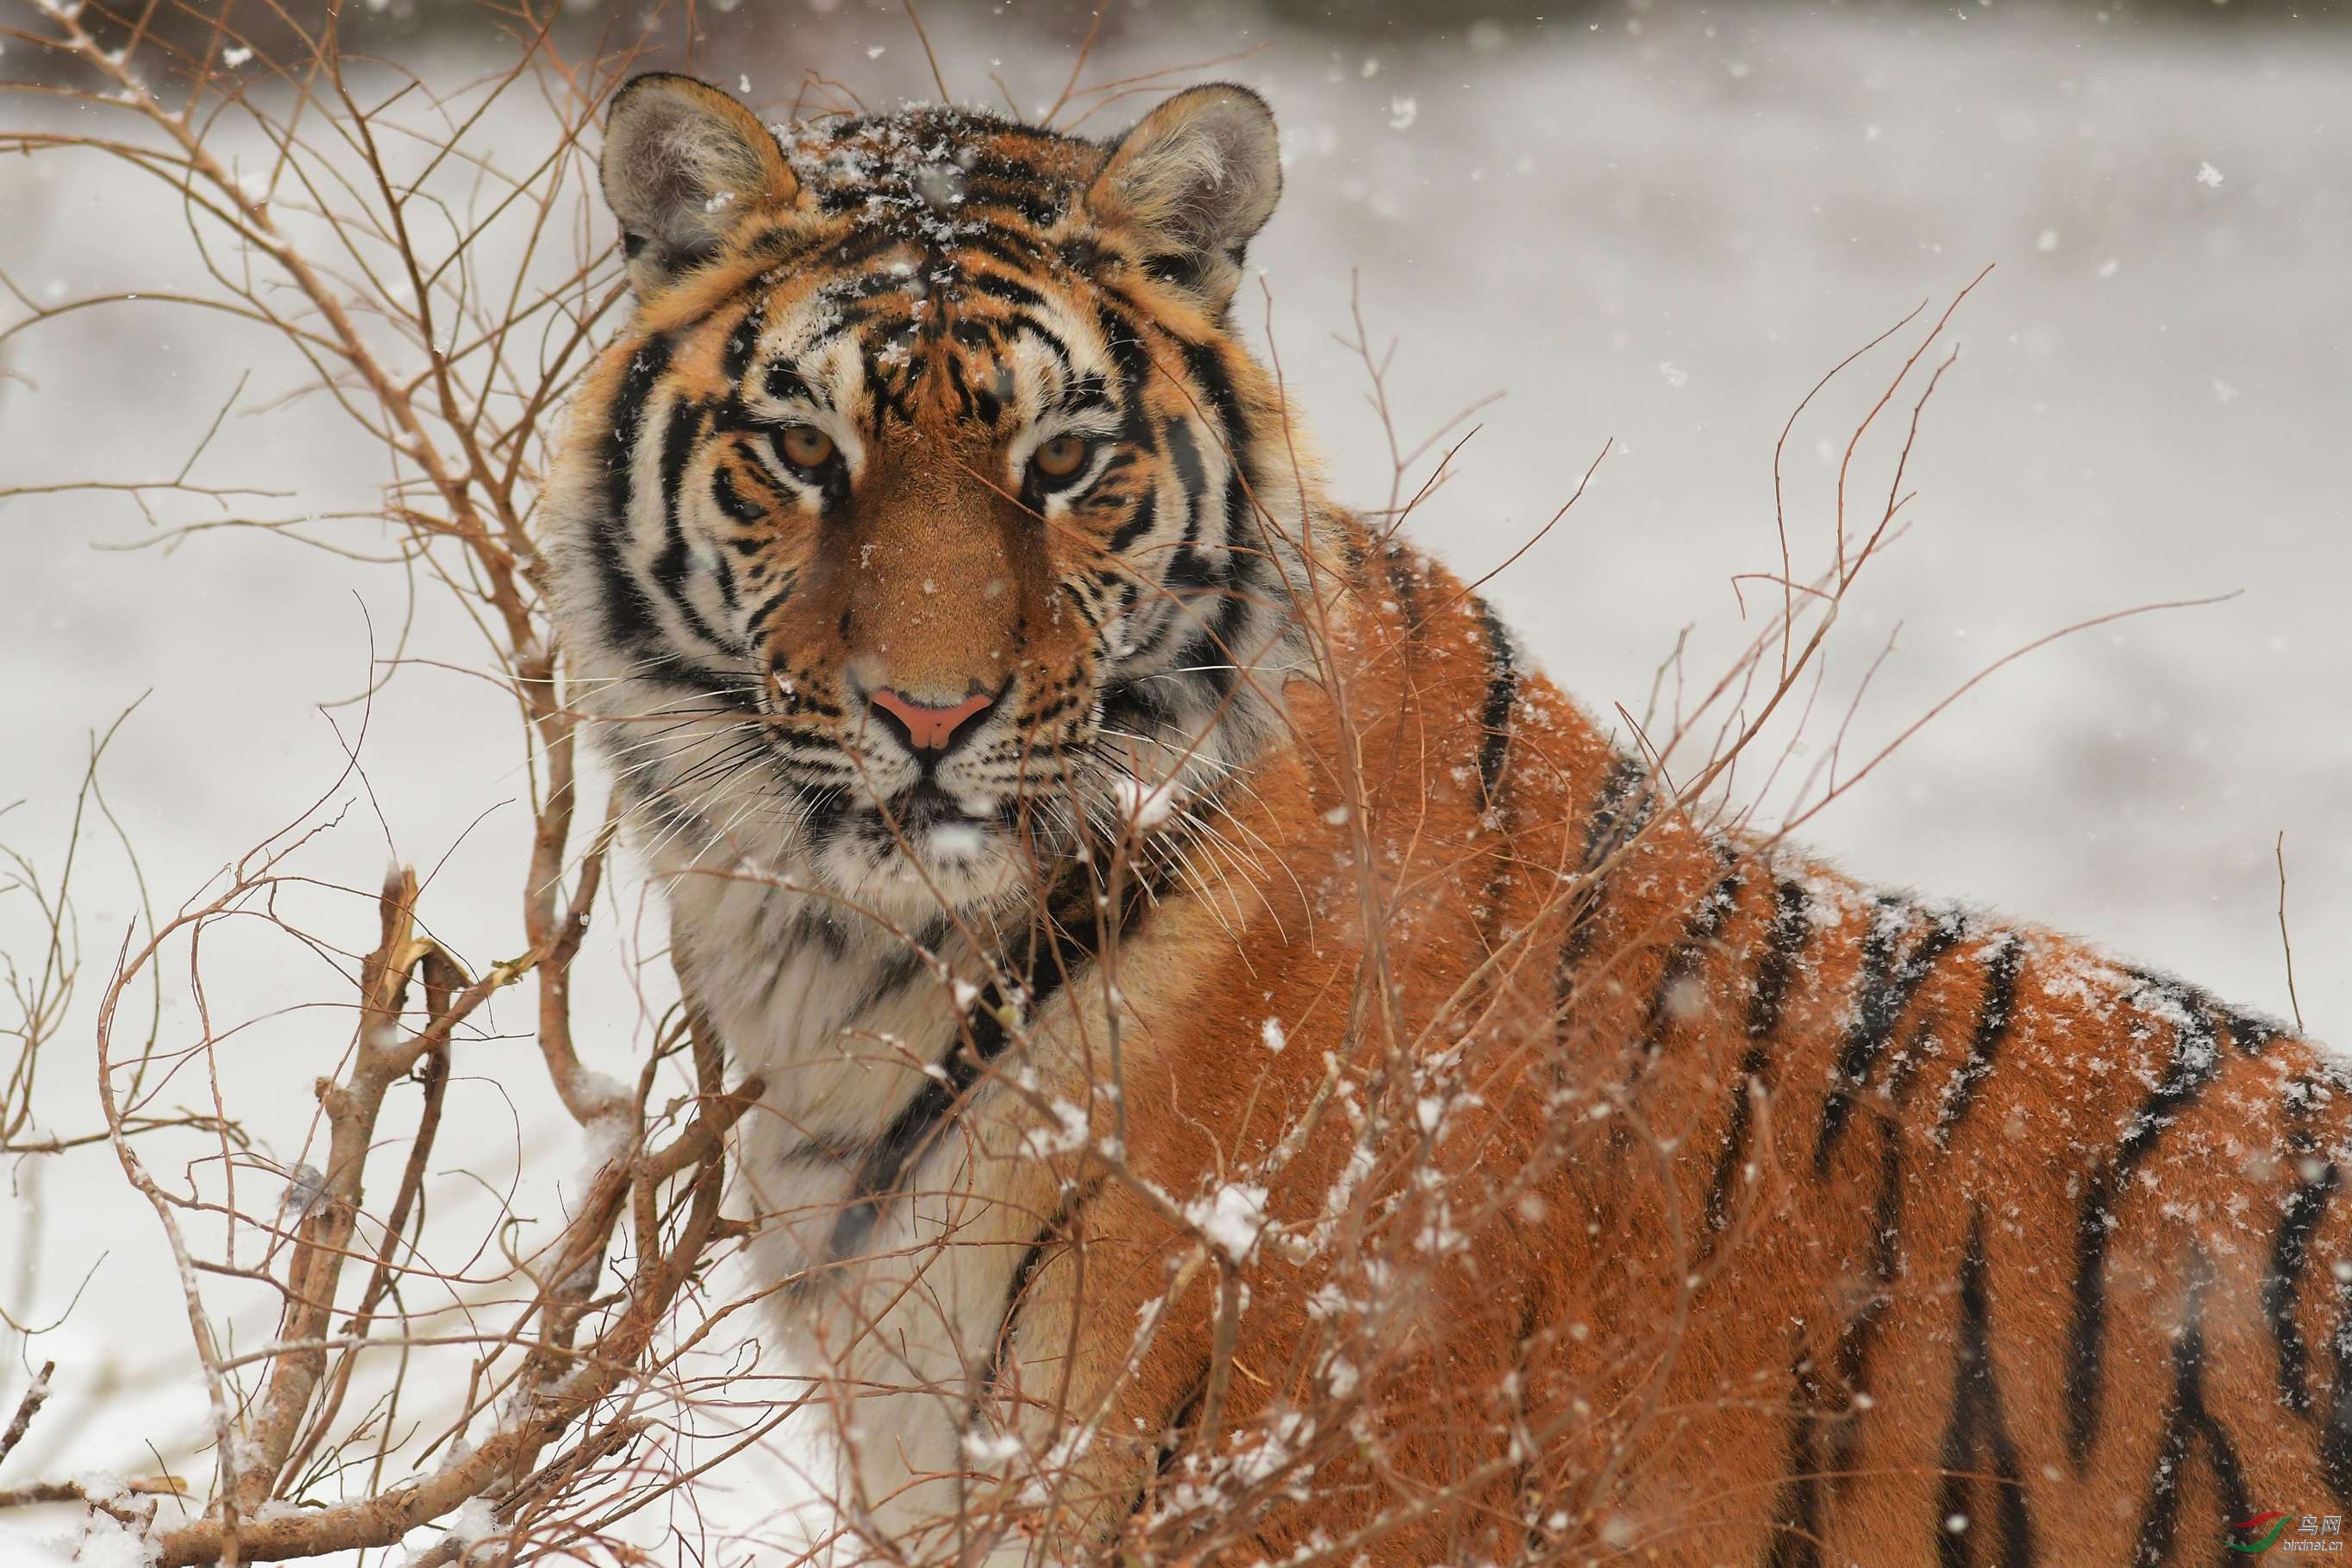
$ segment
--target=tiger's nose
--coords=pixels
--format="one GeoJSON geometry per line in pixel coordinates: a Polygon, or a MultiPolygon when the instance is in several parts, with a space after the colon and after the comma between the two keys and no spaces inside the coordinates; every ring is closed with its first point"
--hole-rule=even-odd
{"type": "Polygon", "coordinates": [[[926,761],[942,758],[960,738],[966,738],[978,728],[976,722],[995,707],[1001,695],[976,693],[953,705],[929,704],[887,685],[872,692],[868,705],[904,745],[926,761]]]}

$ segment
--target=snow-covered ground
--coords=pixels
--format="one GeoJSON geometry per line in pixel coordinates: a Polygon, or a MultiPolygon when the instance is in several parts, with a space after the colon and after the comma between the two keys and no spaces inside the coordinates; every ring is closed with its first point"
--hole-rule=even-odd
{"type": "MultiPolygon", "coordinates": [[[[2122,622],[2040,651],[1966,696],[1805,832],[1855,872],[2063,925],[2284,1015],[2275,841],[2284,832],[2302,1012],[2315,1033],[2352,1041],[2352,641],[2343,632],[2352,530],[2342,439],[2352,407],[2345,258],[2352,250],[2352,34],[2284,26],[2180,32],[2016,9],[1645,11],[1529,32],[1486,24],[1415,48],[1287,32],[1162,2],[1111,30],[1101,76],[1264,46],[1222,72],[1261,87],[1284,118],[1289,189],[1258,249],[1285,375],[1326,444],[1342,496],[1380,505],[1389,465],[1346,334],[1352,273],[1375,336],[1399,339],[1391,391],[1408,439],[1502,390],[1413,533],[1472,574],[1509,557],[1614,442],[1584,500],[1490,591],[1557,679],[1594,708],[1645,708],[1656,667],[1686,625],[1694,682],[1748,638],[1731,577],[1774,567],[1771,448],[1797,398],[1850,350],[1995,263],[1952,329],[1961,348],[1912,461],[1911,528],[1859,591],[1819,709],[1823,741],[1873,658],[1901,628],[1845,745],[1864,756],[1989,662],[2046,631],[2129,605],[2241,591],[2227,603],[2122,622]]],[[[117,497],[0,505],[0,834],[54,871],[89,734],[142,695],[103,775],[157,902],[170,907],[334,780],[340,753],[317,705],[353,695],[406,617],[399,576],[246,533],[204,535],[172,555],[93,551],[142,532],[117,497]]],[[[0,1483],[89,1469],[196,1470],[204,1406],[154,1225],[102,1147],[12,1166],[0,1222],[0,1306],[43,1323],[77,1306],[29,1354],[59,1361],[57,1398],[0,1483]]],[[[313,874],[371,887],[391,852],[437,870],[426,910],[453,946],[480,960],[510,945],[521,848],[519,787],[510,712],[479,682],[420,666],[378,695],[363,756],[372,785],[305,863],[313,874]]],[[[250,362],[250,339],[141,306],[46,328],[2,350],[0,483],[169,473],[250,362]]],[[[167,204],[95,166],[0,167],[0,265],[29,290],[171,282],[167,204]]],[[[930,91],[919,48],[895,16],[782,5],[716,22],[709,68],[781,103],[810,63],[879,99],[930,91]]],[[[205,472],[290,491],[306,510],[371,505],[380,464],[318,403],[231,422],[205,472]]],[[[476,1176],[572,1171],[577,1144],[521,1041],[483,1048],[454,1092],[476,1176]]],[[[309,1082],[345,1043],[347,1019],[318,1013],[275,1020],[222,1055],[265,1142],[290,1156],[310,1125],[309,1082]]],[[[990,15],[934,3],[924,13],[951,88],[975,91],[996,68],[1026,100],[1057,91],[1070,55],[990,15]]],[[[1895,361],[1884,351],[1819,404],[1789,443],[1792,531],[1818,559],[1834,454],[1895,361]]],[[[230,937],[214,956],[215,995],[249,1013],[323,995],[328,971],[230,937]]],[[[129,878],[101,839],[81,875],[91,984],[134,904],[129,878]]],[[[59,1133],[93,1126],[86,1021],[45,1062],[44,1114],[59,1133]]],[[[587,1055],[625,1071],[637,1003],[618,992],[583,1010],[587,1055]]],[[[408,652],[478,664],[470,632],[427,614],[408,652]]],[[[372,941],[372,911],[320,900],[354,948],[372,941]]],[[[26,901],[0,899],[0,932],[25,958],[26,901]]],[[[435,1193],[455,1213],[476,1188],[454,1171],[435,1193]]],[[[257,1298],[236,1322],[248,1342],[269,1333],[257,1298]]],[[[248,403],[289,372],[264,361],[248,403]]],[[[5,1364],[0,1405],[27,1374],[5,1364]]]]}

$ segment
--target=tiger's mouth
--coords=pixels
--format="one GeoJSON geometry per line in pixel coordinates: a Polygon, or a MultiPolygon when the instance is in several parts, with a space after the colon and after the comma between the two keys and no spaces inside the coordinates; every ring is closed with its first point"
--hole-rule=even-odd
{"type": "Polygon", "coordinates": [[[1003,812],[956,797],[928,779],[904,790],[886,805],[877,805],[870,814],[887,837],[904,841],[899,847],[920,857],[952,858],[976,853],[984,841],[984,835],[1003,828],[1003,812]]]}
{"type": "Polygon", "coordinates": [[[927,779],[884,800],[869,799],[845,801],[824,821],[812,824],[814,865],[821,875],[845,894],[893,911],[936,913],[942,904],[961,909],[992,902],[1016,888],[1023,857],[1017,852],[1010,803],[961,798],[927,779]]]}

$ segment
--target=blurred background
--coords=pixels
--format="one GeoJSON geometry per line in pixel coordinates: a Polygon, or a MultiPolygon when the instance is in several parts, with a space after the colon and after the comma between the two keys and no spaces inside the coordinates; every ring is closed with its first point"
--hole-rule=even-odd
{"type": "MultiPolygon", "coordinates": [[[[2279,921],[2282,834],[2301,1010],[2314,1032],[2352,1043],[2352,28],[2330,6],[2168,4],[1669,5],[1666,0],[1128,0],[1103,12],[1088,79],[1210,61],[1202,72],[1260,88],[1283,122],[1287,188],[1238,310],[1322,442],[1336,494],[1364,507],[1386,502],[1390,452],[1359,357],[1350,298],[1360,300],[1407,446],[1477,405],[1453,473],[1409,531],[1467,575],[1479,575],[1533,537],[1607,451],[1579,504],[1487,591],[1568,691],[1600,714],[1648,707],[1678,639],[1694,693],[1759,632],[1759,588],[1735,574],[1777,569],[1773,447],[1798,401],[1834,364],[1926,300],[1929,318],[1990,265],[1951,340],[1961,348],[1931,407],[1909,469],[1906,529],[1850,604],[1794,776],[1825,748],[1860,694],[1844,755],[1866,758],[1971,676],[2034,637],[2151,601],[2234,593],[2225,603],[2119,622],[2033,652],[1953,705],[1802,836],[1858,875],[1964,900],[2084,935],[2283,1017],[2291,1011],[2279,921]]],[[[372,888],[389,856],[433,868],[428,910],[445,939],[478,966],[515,930],[523,818],[511,705],[483,681],[474,633],[440,600],[382,568],[246,531],[191,538],[172,553],[120,494],[21,497],[0,504],[0,834],[47,874],[62,865],[74,792],[95,730],[143,696],[109,753],[103,779],[155,903],[168,908],[322,792],[349,804],[305,863],[312,875],[372,888]],[[366,714],[365,786],[338,784],[349,702],[396,650],[420,662],[381,686],[366,714]]],[[[234,408],[201,462],[202,477],[285,492],[278,511],[365,512],[381,506],[381,454],[321,400],[283,399],[303,369],[236,327],[156,304],[76,314],[0,341],[0,486],[173,473],[226,402],[234,408]]],[[[152,1220],[103,1146],[19,1158],[0,1184],[0,1306],[18,1323],[58,1326],[8,1345],[0,1405],[13,1403],[30,1365],[60,1361],[60,1394],[0,1483],[102,1469],[197,1466],[205,1412],[152,1220]]],[[[579,48],[638,47],[647,65],[695,68],[781,120],[813,68],[870,104],[938,95],[922,45],[898,5],[876,0],[740,0],[647,16],[634,5],[565,4],[560,29],[579,48]]],[[[94,161],[12,160],[0,168],[0,332],[30,300],[107,287],[169,289],[194,275],[170,193],[94,161]]],[[[212,954],[212,983],[249,1018],[229,1057],[257,1135],[297,1148],[313,1113],[307,1083],[341,1049],[348,1023],[274,1010],[314,1001],[335,977],[286,963],[282,944],[212,954]]],[[[1062,89],[1092,7],[1040,0],[919,7],[952,97],[1035,115],[1062,89]]],[[[455,1092],[480,1156],[446,1180],[446,1203],[516,1183],[556,1204],[579,1139],[542,1083],[527,1043],[461,1065],[455,1092]]],[[[400,0],[346,7],[347,43],[455,87],[511,59],[504,32],[471,4],[400,0]]],[[[1916,337],[1866,357],[1792,431],[1781,461],[1799,562],[1828,550],[1835,464],[1853,427],[1916,337]]],[[[102,839],[79,872],[88,999],[140,886],[102,839]]],[[[660,1001],[613,984],[583,1014],[582,1051],[601,1067],[631,1071],[631,1052],[660,1001]]],[[[86,1022],[44,1061],[43,1116],[62,1135],[95,1126],[86,1022]]],[[[601,940],[655,949],[660,921],[624,876],[601,940]]],[[[37,910],[0,895],[0,942],[23,969],[40,957],[37,910]]],[[[545,114],[514,104],[499,145],[526,158],[550,133],[545,114]]],[[[323,904],[362,948],[373,925],[364,905],[323,904]]],[[[1114,133],[1147,106],[1116,101],[1079,129],[1114,133]]],[[[1867,447],[1870,506],[1887,485],[1886,444],[1867,447]]],[[[738,1489],[745,1521],[776,1494],[760,1481],[738,1489]]],[[[39,70],[13,45],[0,73],[39,70]]]]}

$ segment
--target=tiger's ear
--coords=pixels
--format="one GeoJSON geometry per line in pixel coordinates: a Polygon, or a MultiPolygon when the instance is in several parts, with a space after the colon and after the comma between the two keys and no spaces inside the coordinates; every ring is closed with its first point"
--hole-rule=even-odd
{"type": "Polygon", "coordinates": [[[752,212],[790,204],[798,186],[776,139],[744,105],[725,91],[687,76],[652,72],[634,78],[614,95],[607,112],[600,179],[608,205],[622,225],[630,281],[640,298],[712,256],[737,224],[752,212]]]}
{"type": "Polygon", "coordinates": [[[1271,216],[1283,185],[1273,112],[1259,95],[1239,85],[1212,84],[1185,90],[1161,102],[1118,141],[1084,199],[1087,213],[1098,225],[1136,231],[1144,236],[1150,269],[1204,295],[1221,311],[1240,283],[1245,245],[1271,216]]]}

